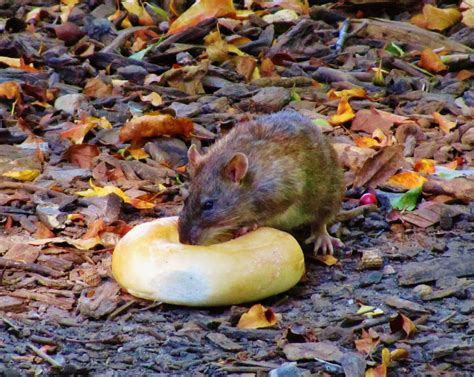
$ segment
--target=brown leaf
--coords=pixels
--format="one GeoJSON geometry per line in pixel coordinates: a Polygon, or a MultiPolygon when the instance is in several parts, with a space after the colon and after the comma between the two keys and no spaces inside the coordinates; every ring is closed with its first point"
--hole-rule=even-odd
{"type": "Polygon", "coordinates": [[[306,343],[291,343],[284,345],[283,351],[287,359],[292,361],[305,360],[313,360],[316,358],[331,362],[332,361],[339,361],[343,355],[337,346],[332,343],[328,342],[310,342],[306,343]]]}
{"type": "Polygon", "coordinates": [[[120,131],[120,139],[122,142],[133,141],[137,141],[142,139],[166,135],[167,136],[184,136],[188,138],[192,136],[194,126],[192,120],[185,118],[175,118],[168,114],[162,115],[146,115],[132,118],[131,120],[124,125],[120,131]]]}
{"type": "Polygon", "coordinates": [[[403,330],[408,337],[412,336],[416,331],[416,327],[414,323],[406,316],[401,313],[399,313],[396,318],[390,321],[390,328],[393,334],[394,333],[403,330]]]}
{"type": "Polygon", "coordinates": [[[99,77],[95,77],[87,80],[84,87],[83,94],[89,97],[95,98],[99,98],[108,97],[112,95],[113,87],[103,82],[99,77]]]}
{"type": "Polygon", "coordinates": [[[450,195],[468,203],[474,201],[474,176],[472,176],[450,179],[452,180],[439,179],[433,176],[429,176],[427,182],[423,186],[423,191],[426,192],[437,195],[450,195]]]}
{"type": "Polygon", "coordinates": [[[380,112],[373,108],[369,110],[364,109],[357,112],[351,126],[351,131],[363,131],[371,134],[377,129],[381,129],[386,135],[390,135],[390,129],[394,123],[393,121],[382,116],[380,112]]]}
{"type": "Polygon", "coordinates": [[[362,353],[371,354],[372,352],[377,346],[380,342],[379,336],[373,337],[365,330],[362,330],[362,333],[361,338],[354,341],[357,350],[362,353]]]}
{"type": "Polygon", "coordinates": [[[90,290],[85,293],[83,293],[78,302],[78,308],[81,314],[86,317],[91,317],[97,319],[113,311],[118,306],[120,287],[114,282],[106,282],[99,287],[90,290]]]}
{"type": "Polygon", "coordinates": [[[187,66],[179,68],[173,68],[162,74],[160,83],[166,83],[174,88],[185,92],[189,95],[201,94],[205,92],[202,84],[202,80],[206,74],[208,69],[209,61],[204,61],[199,64],[194,66],[187,66]]]}
{"type": "Polygon", "coordinates": [[[69,45],[73,44],[78,41],[81,37],[85,35],[83,31],[75,24],[71,22],[66,22],[62,24],[55,27],[54,30],[58,39],[65,41],[69,45]]]}
{"type": "Polygon", "coordinates": [[[70,146],[66,152],[66,156],[70,162],[77,165],[82,168],[87,169],[92,169],[93,165],[93,159],[98,156],[100,152],[99,148],[95,145],[87,144],[77,144],[70,146]]]}
{"type": "Polygon", "coordinates": [[[384,182],[400,168],[404,165],[403,150],[403,145],[391,145],[383,148],[373,156],[367,159],[361,168],[356,174],[354,182],[354,187],[363,187],[361,186],[375,187],[379,184],[384,182]]]}

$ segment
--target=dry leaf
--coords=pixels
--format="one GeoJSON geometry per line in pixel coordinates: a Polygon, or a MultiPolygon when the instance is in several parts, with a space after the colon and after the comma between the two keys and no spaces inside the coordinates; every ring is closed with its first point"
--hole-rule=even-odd
{"type": "Polygon", "coordinates": [[[83,91],[83,94],[89,97],[96,98],[100,98],[112,96],[113,86],[105,83],[98,77],[90,79],[86,81],[83,91]]]}
{"type": "Polygon", "coordinates": [[[435,173],[436,170],[435,165],[435,161],[431,159],[420,159],[415,162],[414,169],[417,172],[424,174],[431,174],[435,173]]]}
{"type": "Polygon", "coordinates": [[[277,323],[277,319],[275,315],[271,309],[266,308],[260,304],[256,304],[251,307],[247,313],[243,313],[237,325],[238,328],[253,329],[269,327],[273,326],[277,323]]]}
{"type": "Polygon", "coordinates": [[[427,181],[423,186],[423,191],[429,193],[436,195],[449,195],[454,197],[467,203],[474,201],[474,178],[470,177],[464,178],[455,178],[450,180],[440,179],[430,176],[427,181]]]}
{"type": "Polygon", "coordinates": [[[0,83],[0,98],[6,98],[10,100],[17,100],[21,97],[21,92],[20,87],[17,82],[13,81],[8,81],[6,82],[0,83]]]}
{"type": "Polygon", "coordinates": [[[376,337],[372,337],[367,331],[363,329],[362,331],[361,338],[354,341],[357,351],[363,353],[367,354],[371,354],[380,342],[380,339],[378,335],[378,333],[376,337]]]}
{"type": "Polygon", "coordinates": [[[133,117],[130,121],[125,124],[120,131],[120,139],[122,142],[135,141],[147,138],[162,136],[184,136],[188,138],[192,136],[194,126],[192,120],[185,118],[175,118],[168,114],[162,115],[146,115],[137,117],[133,117]]]}
{"type": "Polygon", "coordinates": [[[347,98],[348,97],[342,97],[338,105],[337,111],[335,115],[332,115],[328,122],[332,123],[333,125],[337,125],[342,124],[354,118],[356,116],[355,115],[351,107],[347,98]]]}
{"type": "Polygon", "coordinates": [[[172,23],[168,32],[168,36],[183,31],[204,21],[211,18],[226,17],[230,17],[235,16],[236,12],[232,0],[200,0],[194,4],[182,14],[172,23]]]}
{"type": "Polygon", "coordinates": [[[127,195],[119,188],[114,186],[110,186],[100,187],[94,185],[92,181],[89,182],[91,189],[79,192],[76,192],[77,195],[85,197],[106,196],[110,194],[114,194],[120,197],[124,202],[129,204],[136,208],[141,209],[147,209],[154,208],[154,204],[143,200],[137,199],[132,199],[127,195]]]}
{"type": "Polygon", "coordinates": [[[422,52],[420,57],[419,66],[431,72],[436,73],[442,72],[447,70],[447,66],[443,63],[440,57],[430,48],[425,48],[422,52]]]}
{"type": "Polygon", "coordinates": [[[408,317],[401,313],[398,313],[397,317],[390,321],[390,328],[393,334],[394,333],[403,330],[408,337],[412,336],[416,331],[416,327],[415,325],[408,317]]]}
{"type": "Polygon", "coordinates": [[[456,122],[454,122],[450,121],[443,116],[439,113],[435,111],[432,115],[434,119],[438,124],[440,128],[444,133],[445,134],[449,134],[450,130],[456,127],[456,122]]]}
{"type": "Polygon", "coordinates": [[[391,127],[394,125],[394,121],[387,115],[388,113],[383,112],[379,111],[374,108],[367,109],[359,110],[356,114],[354,120],[352,121],[351,128],[352,131],[363,131],[371,134],[377,130],[377,129],[381,129],[385,135],[389,135],[391,127]]]}
{"type": "Polygon", "coordinates": [[[40,171],[36,169],[27,169],[23,170],[19,170],[9,171],[2,173],[2,177],[3,176],[21,181],[30,182],[34,180],[40,175],[40,171]]]}
{"type": "Polygon", "coordinates": [[[399,187],[406,189],[412,189],[423,185],[427,180],[426,178],[422,176],[415,172],[401,172],[389,178],[386,182],[386,184],[399,187]]]}
{"type": "Polygon", "coordinates": [[[143,96],[140,97],[143,102],[149,102],[154,106],[159,106],[163,103],[163,99],[162,98],[159,94],[155,92],[151,92],[149,95],[143,96]]]}
{"type": "Polygon", "coordinates": [[[351,89],[347,89],[339,91],[332,89],[328,91],[327,95],[330,100],[332,100],[344,97],[349,98],[353,97],[362,98],[366,98],[366,90],[362,88],[353,88],[351,89]]]}
{"type": "Polygon", "coordinates": [[[379,184],[384,182],[400,168],[404,165],[403,150],[403,146],[399,145],[391,145],[383,148],[374,155],[366,160],[363,165],[356,174],[354,182],[354,187],[363,187],[361,186],[375,187],[379,184]]]}
{"type": "Polygon", "coordinates": [[[82,168],[87,169],[91,169],[93,166],[93,159],[98,156],[100,152],[99,148],[95,145],[87,144],[77,144],[70,146],[66,152],[66,156],[70,162],[77,165],[82,168]]]}
{"type": "Polygon", "coordinates": [[[461,18],[461,14],[456,8],[451,8],[441,9],[427,3],[423,8],[422,14],[419,14],[411,18],[410,22],[420,27],[431,30],[442,31],[452,26],[458,22],[461,18]]]}
{"type": "Polygon", "coordinates": [[[358,147],[363,148],[368,148],[379,147],[380,145],[379,141],[373,138],[365,136],[354,136],[354,141],[358,147]]]}
{"type": "Polygon", "coordinates": [[[474,8],[470,8],[462,13],[462,22],[467,26],[471,28],[474,28],[474,8]]]}
{"type": "Polygon", "coordinates": [[[338,263],[339,260],[332,255],[326,254],[328,255],[319,255],[315,256],[315,259],[328,266],[332,266],[338,263]]]}
{"type": "Polygon", "coordinates": [[[122,0],[121,2],[123,6],[128,12],[137,16],[139,21],[140,26],[141,25],[154,25],[154,22],[152,18],[144,8],[139,2],[138,0],[122,0]]]}
{"type": "Polygon", "coordinates": [[[172,68],[161,75],[160,83],[162,84],[166,83],[176,89],[183,91],[189,95],[203,94],[205,92],[202,84],[202,80],[207,72],[209,64],[209,60],[203,60],[200,64],[193,66],[187,66],[180,68],[172,68]]]}

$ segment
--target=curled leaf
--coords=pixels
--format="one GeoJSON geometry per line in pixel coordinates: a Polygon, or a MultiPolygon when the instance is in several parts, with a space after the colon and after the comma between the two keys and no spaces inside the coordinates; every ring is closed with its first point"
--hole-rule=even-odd
{"type": "Polygon", "coordinates": [[[344,96],[343,98],[342,96],[338,106],[336,114],[332,116],[329,120],[330,124],[337,125],[342,124],[348,121],[354,119],[355,115],[352,108],[349,103],[348,98],[344,96]]]}
{"type": "Polygon", "coordinates": [[[386,183],[390,185],[397,186],[406,189],[411,189],[422,186],[427,180],[427,179],[415,172],[403,172],[395,175],[389,178],[386,183]]]}
{"type": "Polygon", "coordinates": [[[452,26],[461,20],[461,14],[456,8],[451,8],[441,9],[427,3],[423,8],[422,14],[419,14],[411,18],[410,22],[420,27],[431,30],[442,31],[452,26]]]}
{"type": "Polygon", "coordinates": [[[243,313],[237,325],[238,328],[251,329],[270,327],[277,323],[277,319],[274,313],[271,309],[266,308],[260,304],[256,304],[251,307],[247,313],[243,313]]]}
{"type": "Polygon", "coordinates": [[[26,170],[13,171],[9,171],[2,173],[2,176],[15,179],[21,181],[31,182],[35,179],[40,175],[40,171],[36,169],[24,169],[26,170]]]}
{"type": "Polygon", "coordinates": [[[422,186],[419,186],[408,191],[404,194],[397,198],[391,200],[392,207],[401,210],[406,210],[411,211],[415,209],[418,202],[421,196],[422,192],[422,186]]]}

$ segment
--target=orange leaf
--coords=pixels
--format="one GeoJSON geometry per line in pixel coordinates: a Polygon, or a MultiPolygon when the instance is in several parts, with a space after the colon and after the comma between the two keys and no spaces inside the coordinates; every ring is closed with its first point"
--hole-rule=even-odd
{"type": "Polygon", "coordinates": [[[91,123],[81,123],[73,126],[69,129],[60,133],[60,137],[63,139],[68,139],[75,144],[80,144],[83,142],[84,138],[89,131],[94,128],[95,125],[91,123]]]}
{"type": "Polygon", "coordinates": [[[94,238],[98,236],[105,230],[106,226],[106,225],[103,219],[97,219],[90,224],[86,232],[82,237],[82,239],[87,239],[94,238]]]}
{"type": "Polygon", "coordinates": [[[456,122],[454,122],[450,121],[443,116],[439,113],[435,111],[432,115],[434,119],[438,124],[440,128],[445,134],[449,134],[450,130],[456,127],[456,122]]]}
{"type": "Polygon", "coordinates": [[[377,338],[372,338],[366,330],[362,330],[362,332],[361,339],[358,339],[354,341],[357,350],[362,353],[371,354],[380,342],[380,340],[377,336],[377,338]]]}
{"type": "Polygon", "coordinates": [[[421,159],[415,162],[414,170],[417,172],[424,174],[431,174],[435,173],[436,169],[435,168],[435,161],[431,159],[421,159]]]}
{"type": "Polygon", "coordinates": [[[358,147],[365,148],[370,148],[379,146],[381,144],[375,139],[370,137],[364,136],[356,136],[355,138],[354,136],[354,141],[358,147]]]}
{"type": "Polygon", "coordinates": [[[194,4],[174,21],[169,28],[168,35],[172,35],[197,25],[205,20],[213,18],[235,16],[236,12],[232,0],[200,0],[194,4]]]}
{"type": "Polygon", "coordinates": [[[266,308],[260,304],[256,304],[251,307],[247,313],[243,313],[237,325],[238,328],[253,329],[269,327],[273,326],[277,323],[277,319],[274,313],[271,309],[266,308]]]}
{"type": "Polygon", "coordinates": [[[96,98],[101,98],[111,96],[113,89],[112,85],[106,84],[98,77],[87,80],[84,87],[83,94],[89,97],[96,98]]]}
{"type": "Polygon", "coordinates": [[[414,323],[406,316],[401,313],[399,313],[396,318],[395,318],[391,321],[390,322],[390,326],[392,333],[394,333],[398,331],[403,330],[406,334],[409,337],[415,333],[416,331],[416,327],[414,323]]]}
{"type": "Polygon", "coordinates": [[[141,148],[127,148],[126,151],[132,158],[136,160],[145,159],[149,157],[150,157],[146,151],[141,148]]]}
{"type": "Polygon", "coordinates": [[[327,254],[325,255],[319,255],[314,258],[319,261],[328,266],[332,266],[338,263],[338,259],[331,255],[327,254]]]}
{"type": "Polygon", "coordinates": [[[192,120],[185,118],[175,118],[168,114],[162,115],[146,115],[138,117],[134,117],[121,128],[120,133],[120,141],[125,142],[131,140],[136,141],[141,139],[166,135],[171,136],[182,135],[189,138],[192,134],[194,126],[192,120]]]}
{"type": "Polygon", "coordinates": [[[410,22],[418,26],[426,29],[433,30],[442,31],[452,26],[458,22],[461,18],[461,14],[456,8],[451,8],[441,9],[429,4],[424,6],[422,13],[415,16],[411,18],[410,22]]]}
{"type": "Polygon", "coordinates": [[[427,48],[422,51],[420,58],[419,66],[431,72],[438,73],[447,70],[447,66],[443,63],[438,55],[430,48],[427,48]]]}
{"type": "Polygon", "coordinates": [[[337,109],[337,113],[330,118],[328,121],[334,125],[338,125],[346,122],[354,118],[356,116],[355,115],[348,101],[347,97],[342,97],[340,101],[337,109]]]}
{"type": "Polygon", "coordinates": [[[10,100],[16,99],[14,100],[16,100],[20,98],[20,88],[17,82],[12,81],[8,81],[6,82],[0,83],[0,98],[6,98],[10,100]]]}
{"type": "Polygon", "coordinates": [[[390,177],[385,183],[392,185],[401,187],[407,189],[412,189],[423,185],[427,180],[427,179],[415,172],[403,172],[390,177]]]}

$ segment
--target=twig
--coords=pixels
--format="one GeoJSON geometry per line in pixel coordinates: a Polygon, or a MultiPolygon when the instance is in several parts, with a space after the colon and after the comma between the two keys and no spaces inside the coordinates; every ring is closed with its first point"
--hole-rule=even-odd
{"type": "Polygon", "coordinates": [[[27,191],[38,192],[45,192],[52,196],[63,197],[63,196],[67,196],[69,195],[59,192],[55,191],[39,186],[31,184],[19,182],[10,182],[6,181],[4,182],[0,182],[0,190],[5,189],[22,189],[27,191]]]}
{"type": "Polygon", "coordinates": [[[56,368],[62,368],[63,365],[48,355],[43,351],[31,344],[28,344],[27,347],[31,349],[35,354],[43,359],[56,368]]]}
{"type": "Polygon", "coordinates": [[[132,34],[137,31],[143,30],[149,28],[149,26],[135,26],[137,27],[132,27],[127,29],[121,30],[116,38],[108,45],[101,50],[101,52],[108,53],[112,52],[116,49],[122,46],[126,39],[132,34]]]}
{"type": "Polygon", "coordinates": [[[345,42],[349,35],[348,32],[349,27],[351,23],[351,19],[350,18],[346,18],[342,23],[340,28],[339,31],[339,35],[335,45],[335,49],[336,53],[341,51],[343,47],[345,42]]]}
{"type": "Polygon", "coordinates": [[[43,275],[51,276],[57,278],[62,277],[64,274],[51,268],[34,263],[25,263],[13,260],[10,260],[0,256],[0,267],[10,268],[17,269],[25,271],[34,272],[43,275]]]}
{"type": "Polygon", "coordinates": [[[378,207],[374,204],[367,204],[355,208],[350,210],[340,211],[336,216],[336,220],[337,222],[346,221],[350,220],[358,216],[367,214],[368,213],[377,211],[378,207]]]}
{"type": "Polygon", "coordinates": [[[110,320],[116,317],[122,313],[122,312],[126,311],[129,307],[133,306],[136,302],[137,301],[132,300],[128,302],[127,302],[118,308],[108,315],[107,320],[110,320]]]}

